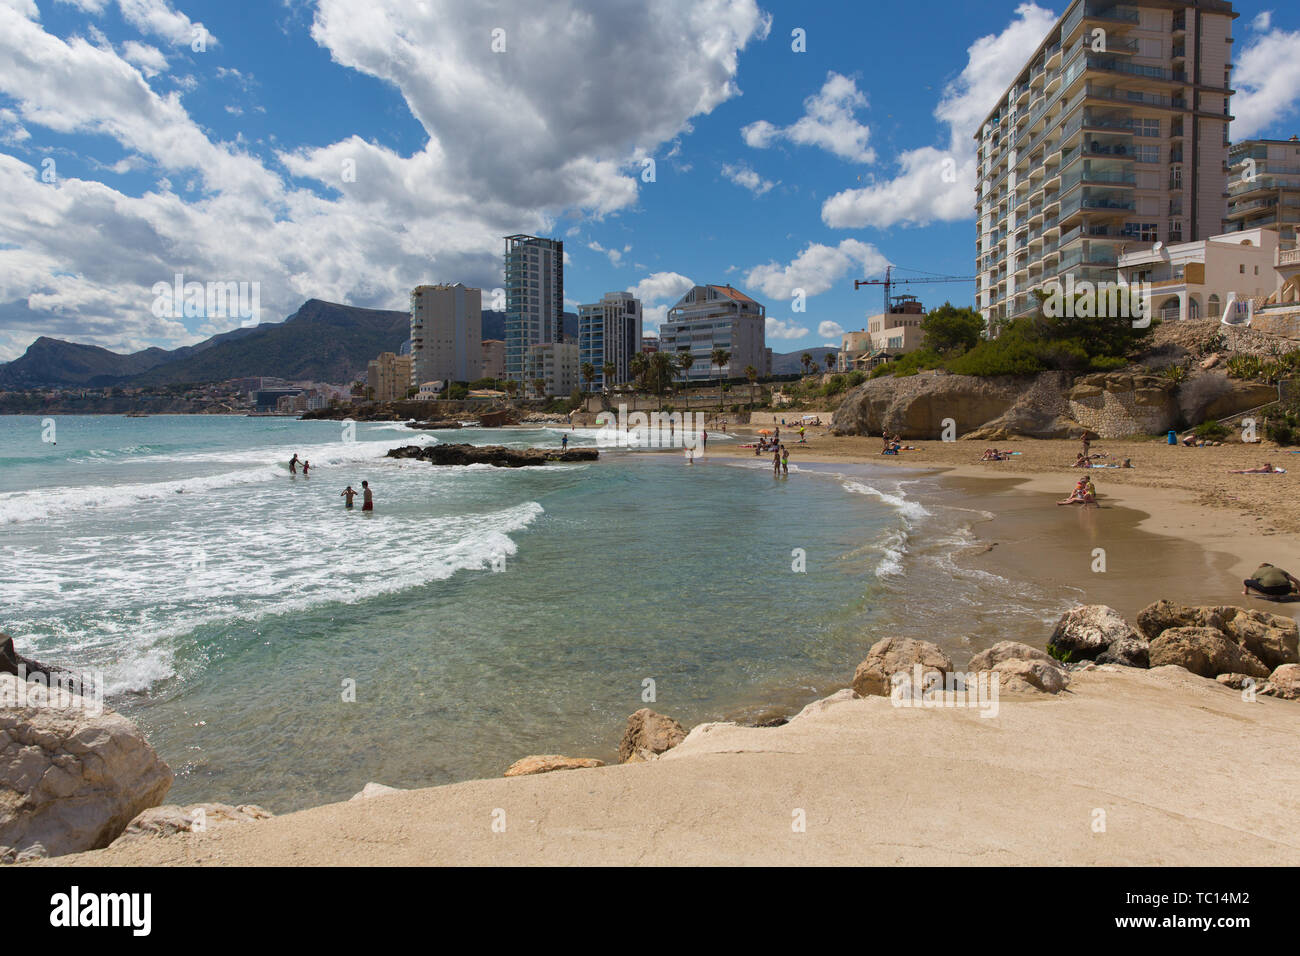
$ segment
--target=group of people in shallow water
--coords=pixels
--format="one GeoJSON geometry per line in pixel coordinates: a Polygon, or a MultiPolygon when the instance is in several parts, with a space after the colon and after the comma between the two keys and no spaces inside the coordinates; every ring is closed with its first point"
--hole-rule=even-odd
{"type": "MultiPolygon", "coordinates": [[[[296,452],[288,462],[289,471],[293,475],[298,475],[298,467],[301,463],[303,477],[309,477],[310,462],[304,459],[300,459],[296,452]]],[[[373,499],[373,494],[367,481],[363,480],[361,484],[362,488],[361,494],[363,498],[362,511],[370,512],[374,510],[373,499]]],[[[359,493],[349,485],[339,495],[345,498],[345,509],[354,509],[354,499],[359,493]]]]}

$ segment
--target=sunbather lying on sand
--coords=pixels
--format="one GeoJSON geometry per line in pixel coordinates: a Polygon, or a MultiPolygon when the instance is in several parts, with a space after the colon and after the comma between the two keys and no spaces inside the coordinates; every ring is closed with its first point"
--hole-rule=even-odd
{"type": "Polygon", "coordinates": [[[1275,468],[1270,462],[1266,462],[1258,468],[1248,469],[1229,470],[1228,473],[1237,474],[1280,474],[1285,473],[1285,469],[1275,468]]]}

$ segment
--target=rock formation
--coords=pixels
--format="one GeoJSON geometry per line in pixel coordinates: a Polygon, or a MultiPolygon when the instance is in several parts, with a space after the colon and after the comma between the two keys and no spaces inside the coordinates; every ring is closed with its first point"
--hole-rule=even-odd
{"type": "Polygon", "coordinates": [[[637,762],[654,758],[682,742],[686,737],[686,732],[677,721],[646,708],[642,708],[629,716],[626,728],[619,746],[620,763],[637,762]]]}
{"type": "Polygon", "coordinates": [[[1094,660],[1109,648],[1122,642],[1139,645],[1144,643],[1136,632],[1117,611],[1105,605],[1080,605],[1064,613],[1056,625],[1048,644],[1059,652],[1069,653],[1073,660],[1094,660]]]}
{"type": "Polygon", "coordinates": [[[256,805],[241,805],[237,807],[219,803],[205,803],[188,806],[166,805],[147,809],[135,817],[113,843],[115,847],[144,840],[167,837],[178,833],[205,832],[238,824],[255,822],[271,818],[274,814],[256,805]]]}
{"type": "Polygon", "coordinates": [[[514,763],[505,771],[504,776],[511,777],[545,773],[554,771],[603,767],[605,762],[592,758],[573,758],[560,755],[533,755],[522,758],[514,763]]]}
{"type": "Polygon", "coordinates": [[[900,672],[911,673],[914,665],[920,664],[924,672],[936,671],[946,676],[954,670],[951,659],[934,643],[907,638],[884,638],[871,647],[866,658],[858,666],[854,675],[852,689],[860,696],[891,696],[893,675],[900,672]]]}
{"type": "Polygon", "coordinates": [[[476,446],[468,444],[438,444],[429,446],[404,446],[388,450],[387,457],[391,458],[424,460],[436,465],[455,465],[488,464],[498,467],[517,467],[538,466],[553,462],[575,462],[594,461],[598,459],[598,450],[594,448],[553,449],[531,448],[522,450],[507,448],[503,446],[476,446]]]}

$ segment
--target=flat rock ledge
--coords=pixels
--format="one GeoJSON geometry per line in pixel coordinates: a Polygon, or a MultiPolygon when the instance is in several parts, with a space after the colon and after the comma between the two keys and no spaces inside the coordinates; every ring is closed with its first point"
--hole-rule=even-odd
{"type": "Polygon", "coordinates": [[[438,444],[429,446],[411,445],[390,449],[386,456],[390,458],[423,460],[436,465],[462,465],[482,464],[510,468],[537,466],[558,462],[563,463],[597,461],[599,454],[596,448],[575,448],[566,450],[537,448],[515,449],[498,446],[476,446],[468,444],[438,444]]]}
{"type": "Polygon", "coordinates": [[[566,770],[586,769],[606,766],[603,761],[595,758],[575,758],[559,755],[531,755],[516,761],[504,773],[504,777],[524,776],[566,770]]]}
{"type": "Polygon", "coordinates": [[[114,847],[145,840],[169,837],[179,833],[204,832],[224,828],[236,824],[251,823],[271,818],[274,814],[258,806],[250,804],[235,806],[218,803],[203,803],[188,806],[168,805],[150,808],[137,816],[113,843],[114,847]]]}

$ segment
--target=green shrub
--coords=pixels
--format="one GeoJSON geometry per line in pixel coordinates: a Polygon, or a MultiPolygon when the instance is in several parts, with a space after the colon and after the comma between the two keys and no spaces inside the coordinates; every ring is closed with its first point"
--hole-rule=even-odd
{"type": "Polygon", "coordinates": [[[855,388],[863,383],[867,378],[866,373],[856,370],[849,373],[847,379],[847,384],[849,388],[855,388]]]}
{"type": "Polygon", "coordinates": [[[1204,421],[1193,430],[1197,438],[1208,440],[1223,440],[1231,434],[1231,430],[1218,422],[1213,420],[1204,421]]]}
{"type": "Polygon", "coordinates": [[[1170,365],[1163,372],[1165,379],[1174,384],[1180,384],[1186,380],[1187,376],[1187,370],[1185,366],[1179,365],[1170,365]]]}
{"type": "Polygon", "coordinates": [[[1050,656],[1063,663],[1072,663],[1073,653],[1072,651],[1058,649],[1053,643],[1048,643],[1046,649],[1050,656]]]}

